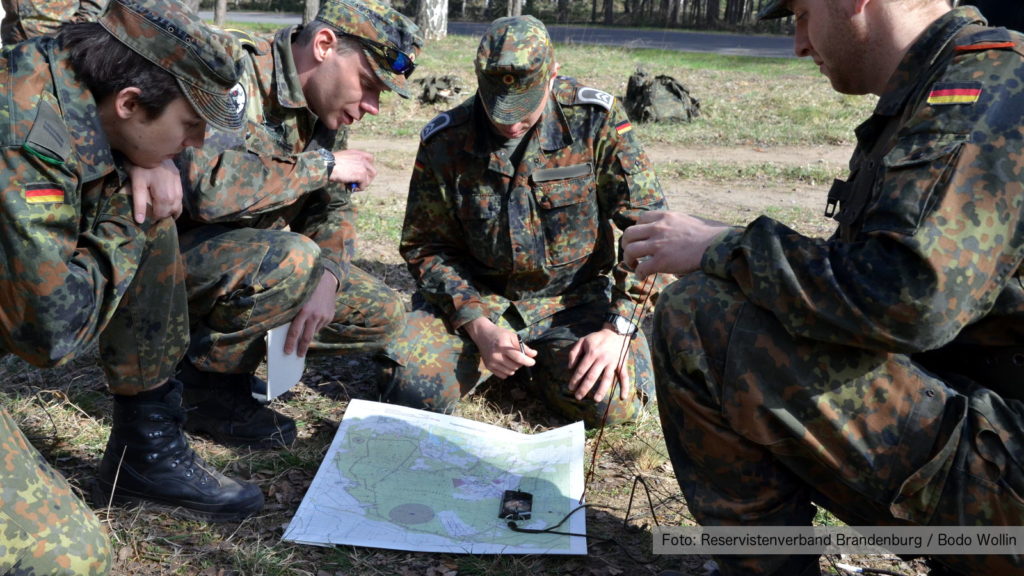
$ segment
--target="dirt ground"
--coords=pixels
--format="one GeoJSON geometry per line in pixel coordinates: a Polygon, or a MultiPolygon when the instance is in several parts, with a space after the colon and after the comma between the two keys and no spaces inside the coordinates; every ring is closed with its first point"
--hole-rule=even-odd
{"type": "MultiPolygon", "coordinates": [[[[750,213],[751,219],[762,212],[767,206],[789,206],[817,211],[824,206],[827,185],[800,185],[774,188],[762,182],[683,180],[658,174],[671,209],[704,216],[725,213],[750,213]]],[[[760,148],[756,147],[705,147],[680,149],[677,145],[645,144],[645,150],[655,165],[679,161],[744,165],[772,163],[782,166],[805,166],[819,164],[838,170],[847,165],[853,147],[845,146],[785,147],[760,148]]],[[[395,194],[404,199],[418,144],[416,139],[387,140],[373,139],[361,140],[354,134],[349,143],[350,149],[364,150],[378,155],[377,176],[372,186],[365,193],[382,194],[395,194]]]]}

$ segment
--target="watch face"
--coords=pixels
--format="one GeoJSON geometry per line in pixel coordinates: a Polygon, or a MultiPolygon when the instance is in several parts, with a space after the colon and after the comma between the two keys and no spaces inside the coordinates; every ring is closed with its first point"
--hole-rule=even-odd
{"type": "Polygon", "coordinates": [[[622,316],[615,315],[611,321],[616,332],[621,335],[629,335],[635,332],[636,328],[628,319],[622,316]]]}

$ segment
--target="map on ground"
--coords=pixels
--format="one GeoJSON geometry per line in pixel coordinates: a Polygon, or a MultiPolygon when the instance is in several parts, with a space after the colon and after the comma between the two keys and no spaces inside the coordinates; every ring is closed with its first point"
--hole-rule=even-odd
{"type": "MultiPolygon", "coordinates": [[[[579,422],[539,434],[523,434],[484,423],[404,407],[361,400],[351,400],[334,439],[312,483],[283,536],[284,540],[315,545],[349,545],[415,551],[480,554],[586,554],[586,537],[513,532],[499,514],[503,492],[510,490],[527,492],[533,495],[531,519],[515,522],[521,529],[553,528],[578,506],[583,488],[584,426],[579,422]]],[[[581,535],[586,534],[584,510],[578,510],[554,530],[581,535]]]]}

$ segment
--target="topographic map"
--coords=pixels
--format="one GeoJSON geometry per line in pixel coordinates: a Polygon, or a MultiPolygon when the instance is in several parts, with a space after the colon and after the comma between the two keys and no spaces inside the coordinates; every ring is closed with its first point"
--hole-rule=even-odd
{"type": "MultiPolygon", "coordinates": [[[[531,519],[515,522],[522,529],[545,529],[556,525],[578,506],[583,487],[584,428],[581,422],[538,434],[522,434],[484,423],[387,404],[352,399],[319,470],[284,535],[284,540],[317,545],[350,545],[416,551],[483,554],[586,554],[586,539],[582,536],[512,532],[507,521],[498,517],[503,493],[509,489],[533,494],[531,519]]],[[[585,513],[580,509],[556,530],[579,535],[585,534],[585,513]]]]}

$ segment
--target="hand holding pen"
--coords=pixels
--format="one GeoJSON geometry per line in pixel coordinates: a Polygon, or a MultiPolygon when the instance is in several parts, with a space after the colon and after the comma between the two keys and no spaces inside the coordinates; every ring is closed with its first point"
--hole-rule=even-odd
{"type": "MultiPolygon", "coordinates": [[[[533,381],[532,368],[528,365],[524,365],[525,372],[527,381],[532,383],[533,381]]],[[[519,341],[520,352],[529,359],[529,355],[527,353],[524,341],[521,338],[519,341]]]]}

